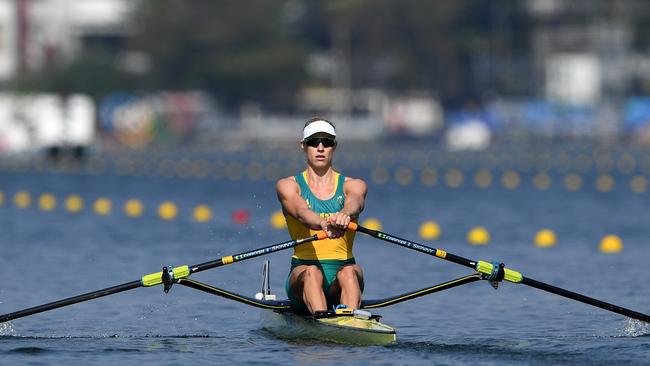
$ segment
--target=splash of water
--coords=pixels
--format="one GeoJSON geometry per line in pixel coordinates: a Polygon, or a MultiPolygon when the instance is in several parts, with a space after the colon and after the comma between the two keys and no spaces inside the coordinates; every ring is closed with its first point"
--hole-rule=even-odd
{"type": "Polygon", "coordinates": [[[15,330],[12,323],[10,322],[3,322],[5,323],[0,323],[0,336],[15,336],[16,334],[15,330]]]}
{"type": "Polygon", "coordinates": [[[628,318],[624,325],[620,335],[622,336],[635,337],[650,335],[650,323],[628,318]]]}

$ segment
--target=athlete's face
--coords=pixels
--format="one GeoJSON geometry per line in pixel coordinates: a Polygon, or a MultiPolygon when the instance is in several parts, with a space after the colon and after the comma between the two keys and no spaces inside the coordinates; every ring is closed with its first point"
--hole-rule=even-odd
{"type": "Polygon", "coordinates": [[[313,135],[301,142],[301,146],[306,155],[308,163],[314,167],[321,168],[329,167],[332,162],[333,154],[336,148],[336,143],[332,135],[320,132],[313,135]]]}

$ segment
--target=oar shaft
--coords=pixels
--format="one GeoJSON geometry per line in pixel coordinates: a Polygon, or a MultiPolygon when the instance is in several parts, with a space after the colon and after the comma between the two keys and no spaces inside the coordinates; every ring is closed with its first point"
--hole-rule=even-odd
{"type": "Polygon", "coordinates": [[[577,293],[550,285],[524,276],[521,283],[538,289],[575,300],[587,304],[620,314],[632,318],[650,323],[650,316],[616,305],[599,300],[577,293]]]}
{"type": "MultiPolygon", "coordinates": [[[[515,283],[522,283],[532,287],[565,297],[610,311],[639,320],[650,323],[650,315],[648,315],[605,302],[583,295],[547,284],[525,277],[520,273],[504,267],[504,280],[515,283]]],[[[347,229],[362,232],[376,238],[446,260],[471,268],[486,276],[491,274],[494,265],[490,263],[482,261],[475,261],[445,252],[444,250],[436,249],[404,239],[393,236],[379,231],[366,228],[355,223],[350,223],[347,229]]]]}
{"type": "Polygon", "coordinates": [[[323,232],[320,232],[310,237],[297,239],[280,243],[262,248],[230,256],[223,257],[219,259],[192,266],[190,268],[190,273],[194,273],[218,267],[229,264],[264,255],[291,248],[309,242],[324,239],[328,236],[323,232]]]}
{"type": "MultiPolygon", "coordinates": [[[[0,315],[0,323],[46,311],[105,296],[141,287],[146,287],[155,286],[163,283],[163,272],[158,272],[143,276],[140,280],[134,281],[92,292],[14,312],[0,315]]],[[[171,269],[174,280],[185,278],[191,274],[197,272],[226,265],[232,263],[291,248],[301,244],[326,238],[327,236],[324,232],[320,232],[310,237],[293,240],[242,253],[236,255],[223,257],[213,261],[207,262],[190,267],[186,266],[182,266],[171,269]]]]}
{"type": "Polygon", "coordinates": [[[141,287],[141,281],[137,280],[119,285],[88,293],[41,305],[22,310],[7,314],[0,315],[0,323],[23,317],[66,306],[121,292],[141,287]]]}
{"type": "Polygon", "coordinates": [[[476,269],[477,262],[463,257],[448,253],[443,250],[433,248],[388,234],[383,232],[366,228],[353,222],[349,224],[348,229],[351,230],[361,232],[376,238],[404,247],[423,253],[430,255],[449,261],[474,269],[476,269]]]}

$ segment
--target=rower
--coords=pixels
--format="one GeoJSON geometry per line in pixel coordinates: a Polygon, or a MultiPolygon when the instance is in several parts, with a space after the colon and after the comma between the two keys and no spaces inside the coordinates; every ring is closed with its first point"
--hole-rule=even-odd
{"type": "Polygon", "coordinates": [[[291,262],[291,269],[286,282],[287,294],[295,310],[315,314],[331,311],[332,307],[355,309],[359,308],[364,285],[362,268],[356,262],[352,251],[355,232],[346,230],[349,223],[357,220],[364,207],[367,185],[363,180],[347,177],[332,168],[333,158],[337,145],[337,136],[334,124],[322,118],[313,118],[304,125],[300,146],[306,157],[306,170],[295,175],[281,179],[276,183],[276,191],[286,219],[289,233],[292,238],[310,236],[322,230],[326,233],[328,238],[315,243],[309,243],[295,247],[291,262]]]}

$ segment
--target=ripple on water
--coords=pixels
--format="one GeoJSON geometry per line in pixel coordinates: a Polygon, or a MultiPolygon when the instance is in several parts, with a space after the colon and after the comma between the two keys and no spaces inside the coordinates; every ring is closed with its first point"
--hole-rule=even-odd
{"type": "Polygon", "coordinates": [[[6,352],[11,353],[25,354],[32,355],[41,354],[49,351],[50,350],[44,348],[38,347],[19,347],[17,348],[11,349],[6,352]]]}

